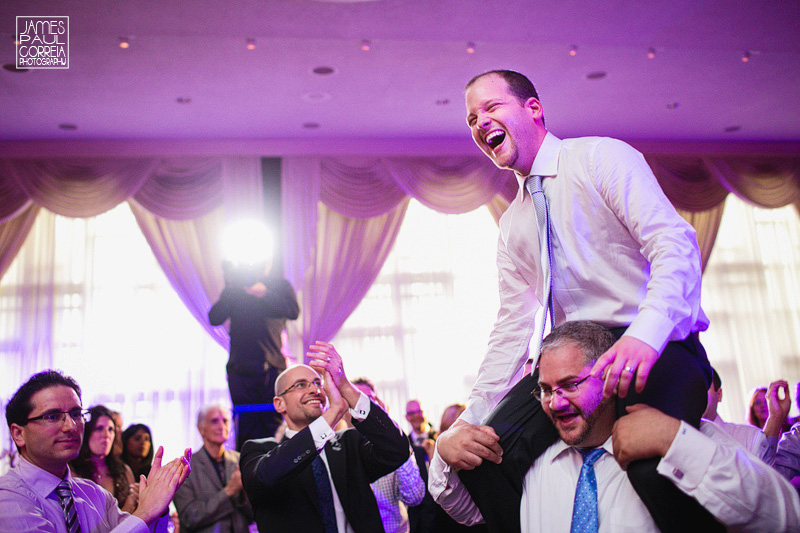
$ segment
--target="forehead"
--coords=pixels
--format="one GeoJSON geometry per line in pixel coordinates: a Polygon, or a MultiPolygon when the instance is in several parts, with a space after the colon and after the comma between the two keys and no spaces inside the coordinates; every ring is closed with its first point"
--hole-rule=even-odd
{"type": "Polygon", "coordinates": [[[38,391],[31,396],[31,416],[35,416],[51,410],[67,411],[81,406],[80,401],[75,391],[70,387],[62,385],[56,385],[38,391]]]}
{"type": "Polygon", "coordinates": [[[308,366],[298,366],[289,370],[284,376],[284,388],[290,386],[300,380],[312,381],[316,379],[320,379],[318,373],[308,366]]]}
{"type": "Polygon", "coordinates": [[[468,110],[494,98],[504,98],[512,96],[508,84],[505,79],[498,75],[494,74],[489,74],[478,79],[466,90],[465,97],[468,110]]]}
{"type": "Polygon", "coordinates": [[[560,382],[578,376],[583,370],[587,366],[591,367],[591,363],[586,364],[583,351],[574,342],[568,342],[557,347],[545,350],[540,359],[539,368],[539,382],[551,384],[560,382]]]}
{"type": "Polygon", "coordinates": [[[216,419],[223,419],[228,420],[231,418],[230,413],[227,409],[223,409],[219,407],[213,407],[206,412],[204,420],[208,421],[216,419]]]}
{"type": "Polygon", "coordinates": [[[97,419],[95,426],[96,427],[114,427],[114,423],[108,416],[102,415],[97,419]]]}

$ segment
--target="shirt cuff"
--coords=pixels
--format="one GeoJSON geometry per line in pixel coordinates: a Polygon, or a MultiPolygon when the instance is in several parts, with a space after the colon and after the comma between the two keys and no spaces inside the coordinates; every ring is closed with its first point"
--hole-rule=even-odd
{"type": "Polygon", "coordinates": [[[651,309],[642,309],[632,323],[627,329],[624,334],[635,338],[647,344],[661,354],[669,341],[672,335],[675,325],[669,318],[651,309]]]}
{"type": "Polygon", "coordinates": [[[315,447],[318,451],[323,449],[324,445],[335,436],[335,431],[330,426],[324,418],[321,415],[308,426],[314,442],[315,447]]]}
{"type": "Polygon", "coordinates": [[[681,490],[690,491],[694,489],[701,483],[712,460],[716,451],[716,444],[710,439],[684,421],[681,421],[679,429],[667,453],[661,460],[657,468],[657,472],[670,480],[681,490]]]}
{"type": "Polygon", "coordinates": [[[430,459],[429,469],[428,490],[435,502],[442,495],[448,487],[448,479],[452,468],[444,461],[438,453],[438,451],[434,451],[433,457],[430,459]]]}
{"type": "Polygon", "coordinates": [[[371,402],[367,396],[362,392],[360,392],[359,399],[354,407],[350,409],[351,417],[360,422],[367,418],[370,411],[371,402]]]}

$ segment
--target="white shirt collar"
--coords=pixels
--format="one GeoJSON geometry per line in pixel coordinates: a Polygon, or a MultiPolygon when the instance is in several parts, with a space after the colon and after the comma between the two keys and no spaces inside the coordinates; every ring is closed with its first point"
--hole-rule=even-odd
{"type": "Polygon", "coordinates": [[[561,140],[548,131],[540,146],[532,166],[530,173],[526,176],[516,175],[519,186],[520,192],[524,191],[524,184],[528,176],[534,175],[543,176],[556,176],[558,171],[558,163],[561,146],[561,140]]]}

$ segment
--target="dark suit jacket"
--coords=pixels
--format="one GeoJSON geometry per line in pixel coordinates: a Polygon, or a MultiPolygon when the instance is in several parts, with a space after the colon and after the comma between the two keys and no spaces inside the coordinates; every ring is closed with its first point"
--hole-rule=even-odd
{"type": "MultiPolygon", "coordinates": [[[[279,443],[271,438],[247,441],[242,450],[240,465],[244,486],[254,510],[257,525],[261,533],[308,532],[324,532],[318,505],[311,464],[317,454],[309,427],[307,427],[290,439],[285,439],[279,443]]],[[[354,420],[355,427],[338,432],[334,438],[326,444],[325,451],[332,479],[350,525],[356,533],[375,533],[384,531],[374,494],[369,484],[400,467],[410,456],[408,441],[400,430],[382,409],[373,403],[366,419],[360,422],[354,420]]]]}
{"type": "MultiPolygon", "coordinates": [[[[173,500],[178,511],[181,530],[190,533],[214,533],[231,531],[231,525],[233,533],[247,533],[253,518],[252,510],[243,491],[230,500],[224,492],[224,487],[208,454],[202,448],[192,454],[190,475],[176,493],[173,500]]],[[[234,472],[239,460],[238,452],[225,450],[224,457],[226,483],[234,472]]]]}

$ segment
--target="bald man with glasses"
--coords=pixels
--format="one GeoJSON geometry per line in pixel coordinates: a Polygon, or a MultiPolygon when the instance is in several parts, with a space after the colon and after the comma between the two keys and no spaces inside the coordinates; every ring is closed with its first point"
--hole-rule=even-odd
{"type": "Polygon", "coordinates": [[[352,385],[345,375],[341,358],[332,345],[318,341],[307,355],[311,365],[296,365],[285,370],[276,378],[274,405],[287,424],[287,429],[281,441],[271,438],[246,441],[242,449],[240,467],[245,490],[253,508],[259,531],[308,531],[330,533],[372,533],[384,531],[377,504],[370,484],[400,467],[410,456],[409,444],[403,433],[382,409],[352,385]],[[332,430],[349,410],[355,427],[338,432],[332,430]]]}

